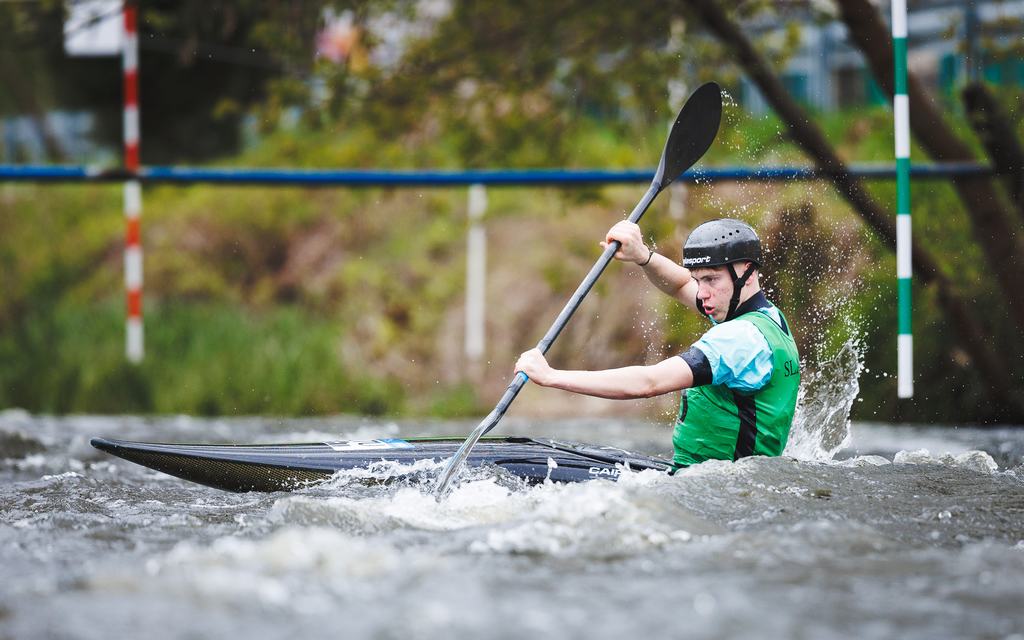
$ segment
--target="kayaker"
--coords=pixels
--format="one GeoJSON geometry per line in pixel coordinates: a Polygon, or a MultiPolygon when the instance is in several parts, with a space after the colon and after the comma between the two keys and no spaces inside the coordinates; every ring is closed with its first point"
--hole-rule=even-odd
{"type": "Polygon", "coordinates": [[[622,245],[614,258],[638,264],[655,287],[708,318],[712,325],[687,351],[654,364],[594,371],[553,369],[538,348],[522,353],[515,367],[536,384],[593,396],[616,399],[645,398],[683,390],[673,437],[675,469],[714,459],[733,460],[752,455],[779,456],[785,447],[795,410],[800,377],[799,358],[792,332],[782,312],[767,300],[758,282],[763,250],[756,232],[743,221],[725,218],[707,222],[694,229],[684,245],[682,266],[645,245],[638,225],[624,220],[610,228],[602,247],[617,239],[622,245]]]}

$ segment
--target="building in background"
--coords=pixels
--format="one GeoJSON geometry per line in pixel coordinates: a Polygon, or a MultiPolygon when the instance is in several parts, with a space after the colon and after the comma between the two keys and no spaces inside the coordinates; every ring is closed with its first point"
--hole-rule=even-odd
{"type": "MultiPolygon", "coordinates": [[[[908,0],[909,69],[939,97],[955,98],[955,89],[968,79],[982,79],[1000,85],[1024,86],[1024,0],[908,0]]],[[[837,20],[821,23],[814,11],[814,4],[800,3],[781,8],[786,24],[793,20],[800,22],[801,43],[798,51],[788,62],[783,73],[783,81],[792,95],[809,106],[825,112],[871,104],[889,104],[889,98],[882,94],[859,51],[848,41],[845,25],[837,20]]],[[[767,111],[768,107],[752,82],[742,79],[739,100],[755,114],[767,111]]],[[[773,22],[748,24],[750,30],[762,36],[781,35],[788,25],[773,18],[773,22]]],[[[890,13],[890,0],[875,3],[887,21],[890,13]]],[[[887,42],[878,46],[892,46],[887,42]]]]}

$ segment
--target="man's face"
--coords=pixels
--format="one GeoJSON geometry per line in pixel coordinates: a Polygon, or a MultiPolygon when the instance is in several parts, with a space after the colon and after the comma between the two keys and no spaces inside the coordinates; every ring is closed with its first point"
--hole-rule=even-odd
{"type": "Polygon", "coordinates": [[[691,269],[691,276],[697,281],[698,287],[697,297],[702,303],[707,314],[717,322],[725,321],[729,308],[729,304],[733,294],[733,284],[731,275],[725,266],[719,267],[691,269]]]}

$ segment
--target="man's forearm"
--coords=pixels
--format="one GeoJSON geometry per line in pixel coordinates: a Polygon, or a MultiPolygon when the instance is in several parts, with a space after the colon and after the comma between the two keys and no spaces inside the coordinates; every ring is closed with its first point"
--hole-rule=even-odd
{"type": "Polygon", "coordinates": [[[673,297],[679,297],[680,290],[692,280],[689,271],[665,256],[656,253],[651,256],[650,262],[642,268],[647,278],[661,291],[673,297]]]}
{"type": "Polygon", "coordinates": [[[547,386],[577,393],[610,399],[629,399],[650,397],[664,392],[658,392],[656,381],[645,366],[631,366],[621,368],[596,371],[574,370],[553,370],[551,380],[545,381],[547,386]]]}
{"type": "Polygon", "coordinates": [[[680,357],[671,357],[653,365],[635,366],[597,371],[573,371],[544,369],[544,381],[537,380],[541,385],[593,396],[612,399],[626,399],[651,397],[690,387],[693,383],[693,374],[689,365],[680,357]]]}

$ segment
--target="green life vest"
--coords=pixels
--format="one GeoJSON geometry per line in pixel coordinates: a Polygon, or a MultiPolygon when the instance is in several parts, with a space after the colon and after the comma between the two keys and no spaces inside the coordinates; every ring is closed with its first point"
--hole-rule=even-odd
{"type": "MultiPolygon", "coordinates": [[[[772,351],[772,374],[766,385],[753,393],[730,389],[723,384],[702,386],[684,390],[673,437],[675,466],[680,467],[696,464],[711,459],[733,460],[752,455],[778,456],[784,450],[794,415],[800,379],[799,356],[793,336],[764,312],[756,310],[742,315],[731,321],[748,320],[762,333],[772,351]]],[[[789,325],[779,311],[784,327],[789,325]]]]}

